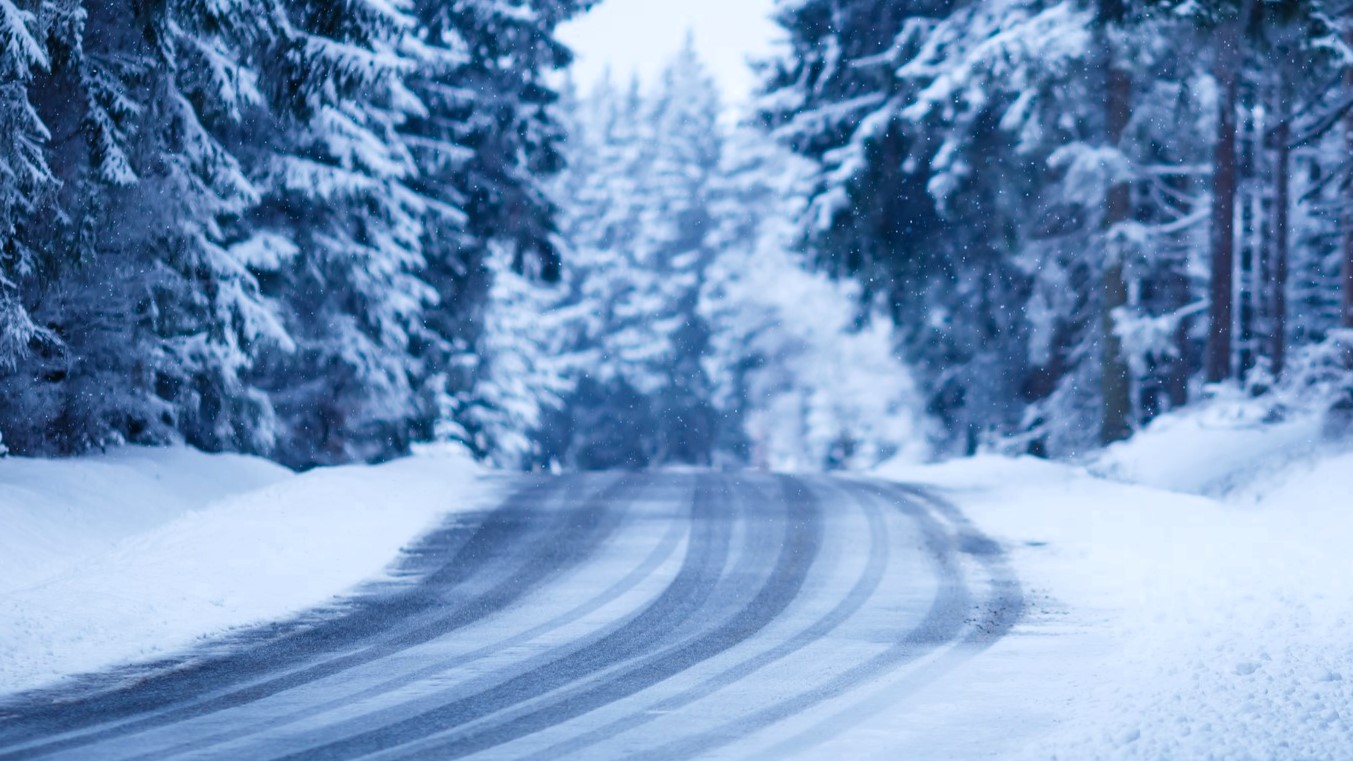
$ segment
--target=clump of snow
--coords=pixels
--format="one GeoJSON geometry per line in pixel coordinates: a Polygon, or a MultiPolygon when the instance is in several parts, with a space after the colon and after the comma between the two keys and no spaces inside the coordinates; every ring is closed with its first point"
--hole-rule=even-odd
{"type": "Polygon", "coordinates": [[[126,449],[106,455],[59,461],[0,459],[0,620],[0,693],[30,688],[70,674],[173,653],[208,635],[281,617],[329,602],[386,570],[402,548],[450,511],[482,507],[493,492],[476,478],[480,470],[465,453],[440,448],[385,465],[327,468],[296,475],[260,459],[234,455],[208,455],[185,449],[126,449]]]}
{"type": "Polygon", "coordinates": [[[936,723],[931,754],[984,754],[1036,758],[1341,758],[1353,747],[1353,599],[1346,586],[1353,577],[1353,517],[1353,455],[1318,441],[1319,421],[1306,417],[1267,423],[1228,403],[1167,417],[1133,440],[1111,448],[1088,468],[1024,458],[981,457],[933,466],[886,465],[879,474],[898,480],[930,484],[1007,547],[1025,588],[1029,611],[1014,633],[957,673],[931,699],[949,708],[936,723]],[[942,727],[989,725],[1000,730],[943,737],[942,727]]]}
{"type": "Polygon", "coordinates": [[[1323,417],[1319,410],[1288,409],[1278,416],[1272,408],[1232,390],[1206,402],[1159,418],[1129,440],[1108,447],[1089,464],[1092,472],[1113,479],[1175,491],[1221,497],[1279,472],[1296,462],[1311,458],[1334,446],[1322,439],[1323,417]]]}

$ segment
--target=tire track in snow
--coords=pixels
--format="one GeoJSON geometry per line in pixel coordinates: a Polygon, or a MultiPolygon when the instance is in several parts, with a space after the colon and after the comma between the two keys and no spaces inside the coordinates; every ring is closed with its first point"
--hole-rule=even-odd
{"type": "MultiPolygon", "coordinates": [[[[853,487],[891,500],[898,508],[924,522],[942,578],[955,573],[964,590],[966,616],[960,627],[962,636],[951,635],[927,649],[918,627],[885,652],[865,662],[833,682],[767,711],[768,725],[849,692],[850,687],[878,681],[927,655],[939,654],[905,673],[889,690],[885,699],[866,699],[790,735],[750,758],[781,759],[819,745],[880,711],[897,706],[900,700],[975,656],[1008,634],[1024,613],[1024,600],[1021,586],[1000,545],[977,529],[957,507],[918,487],[859,480],[853,487]],[[974,561],[984,573],[984,595],[974,601],[963,578],[963,559],[974,561]],[[943,524],[928,515],[933,511],[943,519],[943,524]]],[[[716,738],[707,733],[703,745],[694,746],[697,753],[724,746],[739,738],[716,738]]],[[[679,758],[693,748],[685,744],[671,748],[679,758]]]]}
{"type": "Polygon", "coordinates": [[[649,710],[677,711],[737,685],[745,691],[763,671],[791,669],[853,618],[871,610],[897,574],[888,575],[891,527],[904,517],[917,526],[941,589],[918,600],[920,622],[879,653],[841,662],[834,674],[785,697],[758,693],[743,719],[718,714],[657,748],[649,757],[679,758],[707,754],[802,713],[812,720],[761,753],[767,758],[801,752],[873,712],[892,705],[1004,636],[1022,612],[1022,593],[998,544],[980,534],[955,507],[918,488],[832,481],[862,517],[840,524],[869,542],[862,569],[839,573],[843,599],[824,602],[812,618],[787,618],[785,612],[824,565],[817,562],[824,538],[823,487],[789,477],[649,474],[630,477],[570,477],[540,481],[518,491],[474,527],[444,527],[411,552],[408,568],[418,579],[371,599],[354,601],[349,612],[302,629],[256,632],[252,651],[208,656],[168,674],[56,706],[25,705],[17,718],[0,719],[0,758],[141,756],[351,758],[362,756],[455,758],[491,749],[557,726],[561,739],[535,757],[587,751],[615,734],[638,731],[654,717],[622,701],[727,653],[690,676],[676,695],[654,690],[649,710]],[[650,578],[682,542],[688,536],[676,577],[641,607],[626,600],[614,622],[517,655],[500,651],[526,646],[607,606],[650,578]],[[577,605],[552,607],[531,622],[528,594],[544,594],[580,574],[605,579],[601,555],[627,559],[613,571],[619,578],[577,605]],[[605,551],[636,523],[645,491],[680,508],[655,510],[653,516],[669,521],[642,556],[605,551]],[[451,634],[452,653],[426,664],[408,655],[451,634]],[[270,701],[300,688],[290,699],[300,709],[269,716],[270,701]],[[590,713],[609,705],[615,718],[599,727],[590,713]],[[786,623],[764,644],[756,636],[777,620],[786,623]],[[284,728],[310,719],[334,722],[290,732],[284,728]],[[460,669],[485,659],[486,666],[457,682],[460,669]],[[483,622],[501,612],[523,628],[483,622]],[[369,698],[374,710],[347,704],[369,698]],[[902,515],[885,520],[890,505],[902,515]]]}
{"type": "Polygon", "coordinates": [[[492,511],[448,559],[424,580],[400,595],[357,601],[353,612],[237,655],[203,662],[89,699],[50,705],[0,724],[0,748],[25,744],[21,749],[0,752],[0,761],[40,757],[231,708],[360,665],[460,629],[509,605],[567,564],[579,563],[616,521],[611,508],[625,504],[607,497],[628,487],[624,478],[604,488],[603,493],[556,512],[552,520],[538,520],[538,506],[547,499],[567,496],[565,488],[573,479],[545,479],[518,492],[492,511]],[[488,587],[447,614],[389,636],[390,621],[440,610],[461,587],[477,582],[488,587]],[[34,745],[25,741],[146,714],[150,715],[80,735],[34,745]],[[180,697],[227,687],[262,674],[266,680],[184,706],[180,697]],[[336,658],[313,663],[315,652],[326,654],[374,639],[376,643],[336,658]],[[267,676],[280,665],[310,660],[311,664],[281,676],[267,676]]]}
{"type": "MultiPolygon", "coordinates": [[[[281,728],[365,701],[372,701],[424,680],[446,677],[455,670],[508,649],[519,647],[575,622],[615,601],[650,577],[676,550],[687,529],[688,521],[671,520],[659,541],[626,575],[586,601],[544,622],[510,636],[481,646],[470,652],[447,658],[437,658],[432,662],[351,693],[347,693],[252,723],[248,726],[196,737],[173,746],[159,748],[147,753],[127,757],[125,761],[146,761],[205,749],[281,728]]],[[[402,702],[386,710],[393,713],[406,713],[414,707],[402,702]]],[[[645,489],[639,488],[632,500],[645,501],[645,489]]],[[[628,522],[637,521],[636,510],[629,510],[626,514],[628,522]]],[[[626,495],[617,492],[614,499],[624,499],[626,495]]],[[[583,639],[595,638],[595,633],[589,633],[583,639]]],[[[614,533],[623,533],[623,526],[614,533]]],[[[383,660],[369,665],[378,666],[383,660]]]]}
{"type": "Polygon", "coordinates": [[[824,615],[788,639],[771,648],[744,659],[696,685],[664,699],[644,709],[532,754],[528,757],[540,761],[552,761],[567,754],[576,753],[652,722],[665,713],[672,712],[705,698],[732,684],[791,656],[827,636],[859,611],[874,594],[882,581],[888,565],[889,554],[887,526],[879,506],[872,501],[862,500],[857,502],[864,514],[869,527],[868,559],[858,578],[842,600],[824,615]]]}
{"type": "MultiPolygon", "coordinates": [[[[561,687],[607,668],[611,673],[563,696],[486,726],[473,727],[445,738],[436,738],[409,751],[415,758],[457,758],[479,752],[568,720],[635,693],[712,656],[757,633],[795,597],[817,553],[822,527],[816,499],[782,480],[783,505],[762,502],[760,506],[786,510],[783,536],[772,570],[753,598],[724,623],[672,648],[648,657],[654,639],[700,610],[711,594],[710,573],[684,569],[660,599],[623,627],[588,648],[567,655],[547,667],[504,684],[494,691],[448,705],[374,732],[286,757],[288,761],[353,758],[446,732],[467,723],[561,687]],[[614,662],[637,657],[641,662],[615,671],[614,662]]],[[[693,508],[696,536],[713,531],[720,535],[726,555],[731,522],[720,518],[713,500],[712,482],[753,497],[747,487],[738,487],[728,478],[703,477],[693,508]]],[[[717,579],[723,563],[712,569],[717,579]]]]}

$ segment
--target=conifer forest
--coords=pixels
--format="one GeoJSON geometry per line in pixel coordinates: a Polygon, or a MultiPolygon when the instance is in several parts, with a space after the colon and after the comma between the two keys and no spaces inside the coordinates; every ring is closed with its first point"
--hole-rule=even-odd
{"type": "Polygon", "coordinates": [[[586,88],[574,82],[557,27],[597,5],[593,0],[0,0],[0,445],[13,454],[55,457],[131,442],[259,454],[295,468],[396,458],[421,441],[457,441],[500,468],[585,470],[680,465],[825,469],[868,467],[905,450],[922,459],[995,451],[1067,458],[1134,435],[1156,417],[1231,388],[1259,401],[1277,418],[1299,402],[1353,415],[1353,5],[1336,0],[778,0],[776,52],[753,62],[760,86],[748,106],[727,103],[691,45],[653,82],[619,73],[586,88]]]}

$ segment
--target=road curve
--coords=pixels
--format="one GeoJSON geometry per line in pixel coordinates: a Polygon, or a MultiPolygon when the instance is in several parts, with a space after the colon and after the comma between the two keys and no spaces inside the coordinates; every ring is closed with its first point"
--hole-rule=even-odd
{"type": "Polygon", "coordinates": [[[478,515],[457,515],[405,554],[396,581],[372,586],[340,606],[223,640],[175,660],[91,677],[54,689],[0,699],[0,759],[149,759],[654,758],[810,756],[873,711],[905,708],[909,694],[1005,636],[1024,611],[1021,590],[1000,546],[981,534],[956,508],[918,488],[862,481],[749,474],[664,473],[528,477],[500,506],[478,515]]]}

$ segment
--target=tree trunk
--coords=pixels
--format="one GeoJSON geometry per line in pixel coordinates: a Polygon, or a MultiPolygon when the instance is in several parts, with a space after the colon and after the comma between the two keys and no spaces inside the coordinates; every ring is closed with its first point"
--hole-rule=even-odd
{"type": "Polygon", "coordinates": [[[1231,378],[1233,373],[1232,354],[1234,291],[1234,221],[1237,184],[1236,159],[1236,110],[1239,79],[1238,75],[1243,13],[1241,18],[1226,21],[1219,30],[1214,72],[1220,93],[1217,138],[1214,156],[1212,212],[1211,217],[1211,298],[1205,376],[1208,382],[1217,383],[1231,378]]]}
{"type": "MultiPolygon", "coordinates": [[[[1124,274],[1124,251],[1109,238],[1106,247],[1108,258],[1103,276],[1102,293],[1103,306],[1102,319],[1103,337],[1102,372],[1103,416],[1101,423],[1101,442],[1107,444],[1127,438],[1131,433],[1131,413],[1132,409],[1130,368],[1124,355],[1122,341],[1116,330],[1115,311],[1128,305],[1128,288],[1124,274]]],[[[1118,147],[1130,116],[1131,106],[1131,81],[1128,73],[1113,64],[1112,51],[1106,46],[1106,105],[1105,120],[1107,145],[1118,147]]],[[[1106,236],[1118,224],[1127,220],[1130,214],[1130,187],[1126,181],[1118,180],[1107,190],[1103,223],[1106,236]]]]}
{"type": "MultiPolygon", "coordinates": [[[[1112,228],[1127,220],[1130,213],[1130,187],[1125,180],[1116,177],[1106,193],[1103,217],[1106,261],[1103,275],[1101,329],[1103,334],[1101,364],[1102,413],[1100,438],[1103,445],[1126,439],[1131,433],[1131,415],[1132,409],[1130,368],[1123,354],[1122,341],[1116,330],[1115,312],[1128,304],[1128,289],[1124,274],[1124,253],[1111,236],[1112,228]]],[[[1095,30],[1098,52],[1102,60],[1105,91],[1105,145],[1115,149],[1119,147],[1131,113],[1131,77],[1120,65],[1111,32],[1124,23],[1127,9],[1123,0],[1098,0],[1095,30]]]]}
{"type": "Polygon", "coordinates": [[[1273,275],[1271,284],[1270,351],[1273,376],[1280,377],[1284,371],[1286,359],[1287,287],[1289,264],[1290,162],[1291,149],[1289,87],[1287,72],[1280,70],[1276,102],[1279,121],[1275,131],[1276,148],[1275,173],[1273,275]]]}
{"type": "MultiPolygon", "coordinates": [[[[1171,409],[1180,409],[1188,403],[1189,386],[1196,360],[1196,353],[1192,335],[1195,316],[1190,314],[1179,319],[1171,339],[1176,353],[1168,365],[1164,382],[1171,409]]],[[[1182,310],[1188,308],[1195,298],[1192,284],[1186,269],[1169,272],[1165,277],[1166,287],[1170,295],[1171,309],[1182,310]]]]}
{"type": "MultiPolygon", "coordinates": [[[[1237,182],[1233,236],[1236,262],[1233,278],[1234,322],[1236,333],[1233,337],[1233,371],[1243,383],[1257,363],[1256,326],[1262,318],[1265,301],[1267,247],[1271,244],[1270,230],[1265,229],[1270,220],[1265,217],[1265,193],[1271,189],[1258,183],[1242,183],[1239,178],[1260,178],[1268,156],[1263,142],[1264,122],[1268,105],[1263,82],[1247,82],[1243,76],[1238,84],[1236,138],[1236,172],[1237,182]]],[[[1265,72],[1252,72],[1248,79],[1262,79],[1265,72]]]]}
{"type": "MultiPolygon", "coordinates": [[[[1353,329],[1353,191],[1346,191],[1344,201],[1343,261],[1342,274],[1342,312],[1341,327],[1353,329]]],[[[1353,155],[1353,110],[1345,118],[1344,137],[1350,155],[1353,155]]],[[[1353,94],[1353,65],[1345,71],[1344,81],[1346,90],[1353,94]]],[[[1353,33],[1349,34],[1349,42],[1353,45],[1353,33]]]]}

